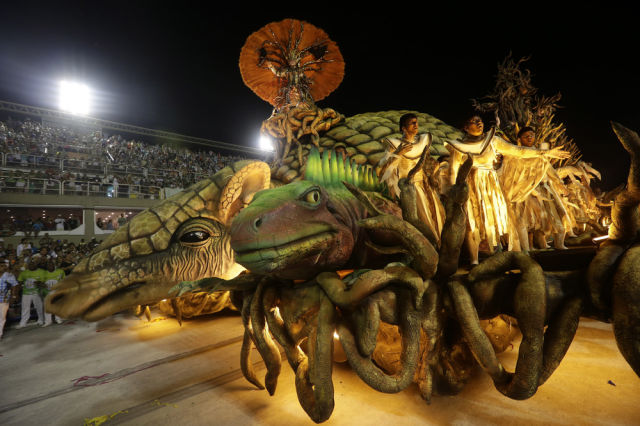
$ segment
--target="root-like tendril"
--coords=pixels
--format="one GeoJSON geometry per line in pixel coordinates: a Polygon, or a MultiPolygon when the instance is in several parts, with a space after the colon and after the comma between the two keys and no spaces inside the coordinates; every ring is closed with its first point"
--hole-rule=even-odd
{"type": "Polygon", "coordinates": [[[265,321],[265,315],[262,302],[262,298],[267,279],[261,281],[253,296],[251,303],[250,310],[251,323],[256,346],[262,357],[265,363],[267,370],[265,377],[265,386],[270,395],[274,395],[281,368],[281,357],[279,349],[271,337],[265,321]]]}
{"type": "Polygon", "coordinates": [[[343,322],[338,325],[338,333],[349,363],[363,381],[376,390],[387,393],[393,393],[400,392],[413,382],[419,358],[421,317],[420,310],[416,309],[407,290],[398,290],[398,304],[399,309],[398,316],[402,338],[401,370],[395,375],[388,375],[374,363],[370,356],[362,356],[358,348],[355,337],[347,325],[343,322]]]}
{"type": "Polygon", "coordinates": [[[469,292],[462,282],[455,280],[450,281],[449,286],[457,315],[460,321],[463,332],[473,354],[484,369],[489,373],[499,391],[513,399],[526,399],[536,392],[543,369],[543,351],[546,308],[546,290],[544,274],[541,267],[533,259],[519,252],[505,252],[494,255],[473,269],[469,274],[469,281],[473,282],[494,274],[500,274],[517,268],[522,271],[521,278],[515,291],[513,303],[515,315],[523,336],[520,346],[515,373],[507,373],[497,358],[490,341],[479,325],[478,315],[469,292]]]}

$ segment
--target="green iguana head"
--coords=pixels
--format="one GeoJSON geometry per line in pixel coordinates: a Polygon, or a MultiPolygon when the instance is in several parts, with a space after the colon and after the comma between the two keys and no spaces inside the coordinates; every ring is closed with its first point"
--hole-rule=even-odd
{"type": "Polygon", "coordinates": [[[371,168],[360,167],[333,152],[330,159],[326,152],[322,159],[317,151],[313,149],[307,162],[305,180],[291,183],[277,188],[265,190],[256,194],[252,202],[235,217],[231,226],[231,245],[236,254],[236,261],[254,273],[270,274],[287,279],[305,279],[313,277],[323,271],[339,269],[348,263],[358,237],[357,221],[362,215],[360,205],[343,185],[343,180],[371,191],[378,187],[377,177],[371,168]]]}

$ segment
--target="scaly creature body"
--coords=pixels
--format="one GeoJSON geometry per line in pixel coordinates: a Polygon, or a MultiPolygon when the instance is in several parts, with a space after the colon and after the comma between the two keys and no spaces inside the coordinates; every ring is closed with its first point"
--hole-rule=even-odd
{"type": "MultiPolygon", "coordinates": [[[[429,132],[434,139],[429,153],[433,156],[449,155],[444,145],[444,141],[460,139],[463,135],[461,131],[428,114],[422,112],[403,110],[392,110],[358,114],[347,118],[337,123],[332,123],[331,128],[321,133],[318,143],[320,151],[331,150],[342,152],[350,159],[359,165],[369,165],[376,167],[381,158],[385,155],[386,148],[382,141],[386,138],[402,138],[402,134],[399,129],[399,118],[406,113],[412,113],[416,114],[421,131],[429,132]]],[[[281,162],[272,167],[272,177],[284,183],[288,183],[301,179],[304,174],[303,162],[299,160],[301,156],[306,158],[314,145],[310,141],[301,145],[301,154],[292,151],[284,155],[281,162]]]]}

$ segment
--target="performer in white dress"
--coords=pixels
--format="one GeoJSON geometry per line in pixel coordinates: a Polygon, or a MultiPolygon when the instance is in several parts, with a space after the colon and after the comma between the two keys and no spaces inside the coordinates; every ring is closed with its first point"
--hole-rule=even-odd
{"type": "Polygon", "coordinates": [[[541,151],[535,148],[521,147],[512,144],[496,134],[493,128],[485,135],[483,121],[479,116],[472,116],[466,123],[463,129],[466,134],[461,141],[447,141],[447,147],[450,152],[450,183],[454,184],[458,169],[466,155],[472,156],[474,163],[473,168],[468,178],[469,190],[469,199],[467,203],[468,231],[466,240],[470,255],[472,264],[478,264],[478,252],[481,241],[486,240],[490,252],[500,244],[500,235],[509,234],[510,249],[520,250],[517,228],[513,220],[514,214],[506,200],[496,172],[496,164],[500,162],[503,155],[518,158],[531,158],[548,156],[563,158],[557,149],[546,151],[541,151]]]}
{"type": "Polygon", "coordinates": [[[399,197],[400,191],[398,187],[399,180],[407,177],[410,171],[416,166],[426,149],[427,160],[425,166],[416,172],[411,181],[416,189],[418,214],[419,218],[431,228],[439,241],[445,218],[444,209],[437,190],[430,182],[430,173],[435,173],[434,162],[428,155],[431,143],[431,134],[418,135],[419,128],[417,116],[409,112],[400,118],[399,126],[403,135],[402,139],[388,138],[383,141],[387,147],[387,151],[384,157],[379,161],[381,181],[386,183],[393,197],[399,197]]]}

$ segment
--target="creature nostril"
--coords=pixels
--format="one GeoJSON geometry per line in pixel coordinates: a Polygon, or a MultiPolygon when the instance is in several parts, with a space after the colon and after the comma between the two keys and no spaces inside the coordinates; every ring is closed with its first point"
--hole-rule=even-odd
{"type": "Polygon", "coordinates": [[[254,220],[253,225],[255,229],[256,229],[260,227],[262,223],[262,219],[260,218],[258,218],[254,220]]]}

